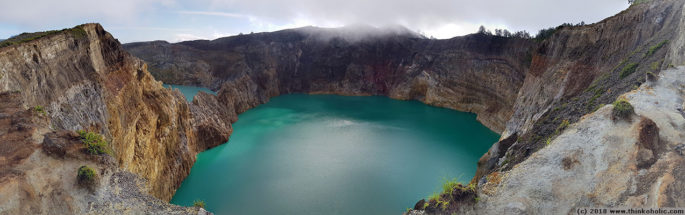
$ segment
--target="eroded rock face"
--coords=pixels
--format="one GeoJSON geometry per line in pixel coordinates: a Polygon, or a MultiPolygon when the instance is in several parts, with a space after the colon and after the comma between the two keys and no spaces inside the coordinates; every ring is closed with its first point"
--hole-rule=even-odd
{"type": "Polygon", "coordinates": [[[86,148],[76,132],[50,128],[50,118],[40,111],[24,106],[23,98],[19,92],[1,92],[0,97],[0,195],[0,214],[197,214],[205,213],[198,208],[187,208],[171,205],[150,195],[149,188],[146,180],[137,175],[119,168],[115,159],[109,155],[91,155],[86,152],[86,148]],[[88,189],[77,184],[77,172],[81,165],[86,165],[98,171],[96,177],[101,179],[98,184],[88,189]]]}
{"type": "MultiPolygon", "coordinates": [[[[71,131],[82,129],[103,134],[113,149],[116,171],[127,171],[138,175],[144,179],[145,191],[158,198],[169,201],[182,181],[189,173],[197,152],[196,142],[190,107],[180,92],[166,89],[148,73],[145,64],[124,51],[118,41],[97,24],[86,24],[34,40],[0,49],[0,93],[10,93],[16,97],[17,107],[25,111],[31,108],[41,106],[45,110],[45,117],[51,121],[42,128],[57,131],[71,131]]],[[[69,155],[69,149],[58,139],[49,139],[48,143],[43,143],[48,152],[61,156],[69,155]]],[[[27,139],[15,141],[28,141],[38,145],[43,142],[27,139]]],[[[19,129],[16,123],[2,128],[19,129]]],[[[2,145],[12,145],[19,142],[3,142],[2,145]]]]}
{"type": "Polygon", "coordinates": [[[681,36],[677,33],[681,25],[683,6],[683,1],[663,0],[634,5],[619,14],[592,25],[559,27],[553,35],[540,43],[533,53],[530,71],[520,90],[513,108],[514,112],[503,133],[501,141],[495,144],[483,158],[474,181],[479,180],[494,171],[509,170],[515,165],[527,159],[530,155],[546,146],[548,141],[558,135],[565,125],[579,121],[585,115],[593,112],[606,104],[611,104],[620,95],[634,89],[647,82],[648,72],[653,76],[670,64],[667,55],[674,39],[681,36]],[[502,147],[503,143],[513,135],[517,136],[515,143],[506,142],[507,147],[502,147]]]}
{"type": "Polygon", "coordinates": [[[676,110],[685,96],[681,90],[685,75],[685,67],[661,71],[661,78],[652,86],[644,86],[623,96],[635,107],[636,114],[643,118],[631,122],[611,120],[611,105],[606,106],[587,116],[564,132],[547,146],[534,154],[511,170],[505,173],[501,181],[488,182],[482,186],[495,187],[489,192],[482,192],[480,196],[481,200],[473,212],[478,213],[505,213],[515,205],[521,205],[520,209],[526,214],[550,213],[555,214],[563,214],[572,213],[576,207],[610,206],[615,207],[682,207],[685,203],[681,199],[684,189],[682,183],[685,179],[682,169],[685,159],[676,149],[682,141],[685,118],[676,110]]]}

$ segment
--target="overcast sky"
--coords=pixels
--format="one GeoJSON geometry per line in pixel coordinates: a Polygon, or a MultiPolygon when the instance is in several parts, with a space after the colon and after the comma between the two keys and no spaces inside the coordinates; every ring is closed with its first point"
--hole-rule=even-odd
{"type": "Polygon", "coordinates": [[[196,39],[210,39],[243,33],[270,31],[306,26],[337,27],[352,24],[367,24],[375,26],[394,25],[399,24],[418,32],[438,38],[448,38],[475,32],[481,24],[489,28],[506,28],[512,31],[525,30],[534,35],[539,29],[558,25],[565,22],[576,23],[583,21],[593,23],[615,14],[628,7],[627,0],[577,0],[573,1],[561,0],[194,0],[107,0],[0,0],[0,38],[6,38],[20,33],[65,28],[88,22],[98,22],[122,42],[165,40],[173,42],[196,39]]]}

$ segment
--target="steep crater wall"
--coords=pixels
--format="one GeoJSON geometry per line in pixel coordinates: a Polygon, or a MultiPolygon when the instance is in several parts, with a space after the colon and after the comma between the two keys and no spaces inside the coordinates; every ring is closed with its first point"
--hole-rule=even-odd
{"type": "Polygon", "coordinates": [[[678,36],[683,13],[683,1],[661,0],[636,4],[616,15],[592,25],[568,27],[559,27],[553,35],[540,43],[533,53],[530,71],[519,92],[512,117],[508,122],[501,141],[493,145],[489,152],[481,158],[477,175],[473,180],[481,180],[488,173],[510,169],[546,145],[570,124],[579,121],[584,115],[594,112],[606,104],[611,104],[620,95],[637,88],[647,81],[647,75],[654,76],[662,69],[674,66],[666,58],[669,49],[678,36]]]}
{"type": "Polygon", "coordinates": [[[512,113],[516,95],[526,75],[530,56],[528,52],[536,44],[528,40],[478,34],[446,40],[429,40],[410,34],[376,34],[365,39],[353,40],[344,37],[345,30],[333,29],[304,28],[268,33],[262,33],[223,38],[211,41],[193,41],[171,44],[161,41],[126,44],[125,49],[149,63],[151,73],[165,83],[204,86],[218,91],[218,104],[237,114],[267,101],[270,97],[290,93],[302,93],[356,95],[382,95],[397,99],[418,100],[427,104],[476,113],[480,121],[494,131],[501,132],[512,113]]]}

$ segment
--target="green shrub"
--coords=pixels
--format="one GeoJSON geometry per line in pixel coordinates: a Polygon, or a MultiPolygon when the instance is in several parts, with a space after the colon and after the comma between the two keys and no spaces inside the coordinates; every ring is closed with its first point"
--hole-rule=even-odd
{"type": "Polygon", "coordinates": [[[87,152],[93,155],[109,154],[112,152],[109,148],[108,144],[101,135],[93,132],[88,132],[81,130],[80,130],[76,132],[78,133],[81,140],[86,146],[86,148],[87,152]]]}
{"type": "Polygon", "coordinates": [[[38,105],[34,107],[33,110],[43,115],[46,115],[47,114],[43,107],[44,106],[38,105]]]}
{"type": "Polygon", "coordinates": [[[538,34],[534,37],[534,40],[540,42],[550,37],[555,34],[557,30],[561,28],[558,27],[550,27],[552,28],[543,29],[539,30],[538,34]]]}
{"type": "Polygon", "coordinates": [[[205,208],[205,202],[202,200],[195,200],[193,203],[193,207],[196,207],[205,208]]]}
{"type": "Polygon", "coordinates": [[[635,72],[638,66],[638,63],[631,63],[627,65],[622,69],[622,70],[619,77],[622,79],[635,72]]]}
{"type": "Polygon", "coordinates": [[[465,186],[459,182],[456,177],[451,179],[445,179],[445,181],[442,185],[442,192],[435,192],[428,197],[428,201],[424,204],[423,208],[433,205],[433,208],[442,208],[442,210],[446,210],[449,206],[451,201],[461,201],[458,199],[454,199],[455,192],[460,193],[456,196],[463,196],[463,194],[469,195],[471,194],[475,195],[476,191],[476,184],[470,184],[465,186]]]}
{"type": "Polygon", "coordinates": [[[627,100],[623,99],[617,99],[613,104],[614,106],[612,112],[612,119],[616,120],[617,119],[630,119],[630,118],[634,113],[634,109],[633,107],[627,100]]]}
{"type": "Polygon", "coordinates": [[[84,38],[87,36],[87,32],[81,27],[83,26],[79,26],[69,29],[65,29],[62,31],[68,31],[73,37],[78,39],[83,38],[84,38]]]}
{"type": "Polygon", "coordinates": [[[650,48],[646,54],[645,54],[647,57],[652,55],[661,48],[667,43],[670,42],[667,40],[665,40],[651,47],[650,48]]]}
{"type": "Polygon", "coordinates": [[[52,31],[39,32],[31,33],[23,33],[19,35],[0,42],[0,48],[32,41],[43,37],[55,34],[61,32],[61,31],[54,30],[52,31]]]}
{"type": "Polygon", "coordinates": [[[89,189],[93,190],[97,183],[97,172],[93,169],[89,167],[84,165],[85,166],[81,166],[78,170],[77,178],[78,184],[82,185],[89,189]]]}
{"type": "Polygon", "coordinates": [[[555,131],[555,135],[557,135],[561,133],[561,131],[562,131],[569,126],[570,123],[569,120],[565,119],[565,121],[564,119],[560,125],[559,125],[555,131]]]}

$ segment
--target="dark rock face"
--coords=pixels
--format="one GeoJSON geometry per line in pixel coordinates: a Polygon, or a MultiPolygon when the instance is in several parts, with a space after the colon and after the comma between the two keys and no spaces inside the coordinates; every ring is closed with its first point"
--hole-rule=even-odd
{"type": "Polygon", "coordinates": [[[423,210],[426,202],[425,199],[422,199],[418,201],[415,205],[413,209],[416,210],[423,210]]]}
{"type": "Polygon", "coordinates": [[[80,142],[78,134],[72,131],[64,130],[49,133],[45,135],[43,140],[42,147],[43,151],[47,154],[53,156],[57,158],[64,158],[68,154],[79,154],[74,152],[83,148],[82,145],[84,145],[80,142]]]}
{"type": "Polygon", "coordinates": [[[230,111],[224,111],[224,106],[219,103],[217,97],[203,92],[201,92],[197,95],[196,95],[191,106],[191,111],[193,115],[193,124],[196,131],[198,150],[199,151],[205,150],[226,142],[228,141],[229,136],[232,132],[232,123],[237,121],[237,115],[230,111]]]}
{"type": "Polygon", "coordinates": [[[638,168],[646,168],[650,166],[656,162],[658,155],[662,150],[661,149],[659,134],[659,129],[655,122],[648,118],[642,117],[638,125],[638,145],[637,164],[638,168]]]}
{"type": "Polygon", "coordinates": [[[659,129],[654,121],[648,118],[641,118],[639,125],[639,142],[640,147],[651,150],[658,150],[659,138],[659,129]]]}
{"type": "Polygon", "coordinates": [[[346,39],[344,30],[304,28],[270,33],[262,33],[223,38],[211,41],[192,41],[173,44],[162,42],[134,43],[124,45],[128,51],[148,62],[151,73],[158,79],[167,83],[204,86],[219,91],[219,98],[228,109],[240,113],[277,95],[289,93],[325,93],[347,95],[382,95],[398,99],[414,99],[433,105],[477,113],[480,121],[495,131],[502,131],[511,114],[514,101],[527,72],[528,52],[534,45],[533,41],[476,34],[447,40],[434,40],[424,39],[412,34],[390,34],[354,40],[346,39]]]}
{"type": "MultiPolygon", "coordinates": [[[[21,100],[21,95],[17,92],[2,92],[0,95],[0,172],[4,172],[10,170],[12,166],[19,164],[30,156],[35,150],[39,148],[39,145],[29,139],[37,132],[40,127],[44,127],[48,124],[47,120],[38,113],[34,111],[25,109],[22,105],[21,100]]],[[[0,173],[0,180],[2,175],[0,173]]]]}

